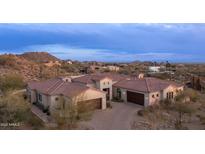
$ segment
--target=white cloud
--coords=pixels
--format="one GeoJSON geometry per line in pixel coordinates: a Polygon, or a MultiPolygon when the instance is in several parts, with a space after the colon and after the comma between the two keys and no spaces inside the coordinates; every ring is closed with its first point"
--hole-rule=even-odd
{"type": "Polygon", "coordinates": [[[84,61],[90,61],[94,60],[98,61],[117,62],[128,62],[137,60],[144,61],[154,61],[161,60],[159,61],[172,60],[176,60],[181,58],[185,59],[188,58],[194,58],[189,55],[183,55],[174,53],[170,53],[164,52],[165,53],[157,52],[146,52],[142,53],[130,52],[123,51],[125,52],[119,52],[102,49],[89,49],[77,47],[68,46],[59,44],[48,44],[46,45],[35,45],[26,47],[15,52],[21,53],[29,51],[45,51],[50,53],[61,59],[70,59],[84,61]]]}

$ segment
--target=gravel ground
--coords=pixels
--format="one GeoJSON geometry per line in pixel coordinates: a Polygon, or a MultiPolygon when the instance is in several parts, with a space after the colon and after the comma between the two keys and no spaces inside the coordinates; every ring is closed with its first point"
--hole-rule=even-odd
{"type": "Polygon", "coordinates": [[[112,109],[101,110],[97,110],[93,113],[92,118],[91,120],[87,121],[80,122],[79,125],[81,129],[87,129],[106,130],[126,130],[131,129],[131,124],[136,118],[135,114],[136,114],[138,110],[142,109],[142,106],[131,103],[114,103],[113,101],[112,105],[112,109]]]}

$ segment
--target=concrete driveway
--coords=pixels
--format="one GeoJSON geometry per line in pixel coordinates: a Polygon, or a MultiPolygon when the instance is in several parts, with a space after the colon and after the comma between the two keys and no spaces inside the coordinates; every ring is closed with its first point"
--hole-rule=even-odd
{"type": "Polygon", "coordinates": [[[136,104],[130,103],[114,103],[113,101],[112,105],[112,109],[101,110],[97,110],[93,113],[92,117],[93,118],[89,121],[80,122],[80,127],[83,129],[87,129],[106,130],[124,130],[131,129],[131,124],[134,119],[134,117],[136,121],[136,116],[135,116],[138,110],[142,109],[142,106],[136,104]]]}

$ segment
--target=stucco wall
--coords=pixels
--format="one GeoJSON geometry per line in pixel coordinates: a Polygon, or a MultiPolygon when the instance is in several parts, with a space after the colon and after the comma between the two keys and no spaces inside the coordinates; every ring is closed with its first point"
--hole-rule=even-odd
{"type": "Polygon", "coordinates": [[[153,92],[148,94],[149,98],[149,104],[147,105],[152,105],[159,102],[162,98],[161,94],[162,95],[163,94],[159,91],[155,92],[153,92]]]}
{"type": "Polygon", "coordinates": [[[182,87],[184,86],[180,87],[175,87],[171,85],[170,86],[163,90],[163,99],[166,99],[168,91],[169,92],[173,92],[174,97],[178,94],[177,91],[177,90],[180,91],[181,90],[182,92],[184,88],[182,87]]]}
{"type": "Polygon", "coordinates": [[[113,84],[111,79],[107,78],[106,78],[102,80],[99,80],[101,81],[96,84],[98,84],[100,88],[98,88],[102,91],[104,90],[102,89],[109,88],[110,92],[109,90],[110,96],[110,100],[111,100],[113,95],[112,92],[113,91],[112,88],[112,84],[113,84]]]}
{"type": "MultiPolygon", "coordinates": [[[[165,89],[162,91],[158,91],[150,93],[144,93],[136,91],[128,90],[129,91],[140,93],[144,94],[144,102],[145,106],[152,105],[159,102],[161,100],[162,100],[166,99],[167,95],[167,92],[173,92],[174,96],[174,97],[178,94],[177,91],[177,90],[179,91],[183,91],[183,86],[181,87],[175,87],[170,85],[170,86],[165,89]]],[[[125,102],[127,102],[127,90],[122,88],[119,88],[121,92],[121,99],[125,102]]],[[[113,87],[113,96],[116,97],[117,97],[117,87],[113,87]]]]}
{"type": "Polygon", "coordinates": [[[30,102],[32,103],[36,102],[36,92],[35,91],[28,88],[27,90],[27,94],[29,98],[30,96],[30,102]]]}
{"type": "Polygon", "coordinates": [[[84,101],[93,99],[102,98],[102,109],[106,109],[106,94],[102,92],[91,89],[89,89],[84,92],[80,94],[76,97],[75,97],[71,100],[74,102],[84,101]]]}

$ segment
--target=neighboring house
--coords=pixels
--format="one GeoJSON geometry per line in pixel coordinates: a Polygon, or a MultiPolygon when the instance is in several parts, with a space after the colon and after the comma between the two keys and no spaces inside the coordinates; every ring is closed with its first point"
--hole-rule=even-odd
{"type": "Polygon", "coordinates": [[[44,109],[49,110],[51,113],[57,106],[58,108],[59,102],[60,100],[64,99],[66,103],[71,103],[75,105],[79,105],[80,104],[85,103],[89,104],[92,108],[99,109],[105,109],[106,107],[106,94],[103,92],[97,89],[88,87],[81,84],[76,83],[72,83],[70,78],[54,78],[56,79],[51,79],[46,81],[36,82],[32,82],[28,83],[28,85],[27,90],[30,101],[32,103],[40,104],[43,108],[44,109]]]}
{"type": "Polygon", "coordinates": [[[49,61],[43,64],[48,67],[57,66],[61,66],[61,63],[58,61],[49,61]]]}
{"type": "Polygon", "coordinates": [[[159,66],[149,66],[148,69],[150,72],[160,72],[161,67],[159,66]]]}
{"type": "Polygon", "coordinates": [[[191,83],[191,87],[194,89],[201,91],[205,91],[205,77],[196,76],[192,76],[191,83]]]}
{"type": "Polygon", "coordinates": [[[106,66],[104,67],[110,71],[117,71],[115,72],[119,71],[120,67],[111,65],[106,66]]]}
{"type": "Polygon", "coordinates": [[[136,79],[131,79],[123,80],[114,84],[113,87],[113,92],[114,98],[116,98],[124,101],[125,102],[130,102],[138,104],[145,106],[152,105],[160,101],[161,100],[168,99],[172,100],[180,91],[183,91],[183,85],[180,85],[173,82],[167,81],[162,80],[154,78],[143,78],[139,79],[135,78],[136,79]]]}

